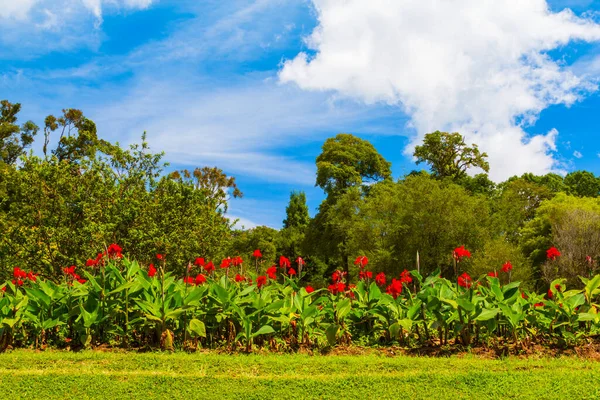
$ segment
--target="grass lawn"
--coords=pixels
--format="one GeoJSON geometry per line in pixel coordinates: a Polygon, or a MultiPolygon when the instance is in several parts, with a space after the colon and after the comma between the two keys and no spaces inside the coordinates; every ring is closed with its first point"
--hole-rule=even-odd
{"type": "Polygon", "coordinates": [[[600,399],[600,362],[570,357],[561,358],[486,360],[474,356],[441,358],[371,355],[360,356],[248,355],[125,353],[82,352],[78,353],[53,351],[39,353],[20,350],[0,355],[0,399],[128,398],[135,399],[176,399],[199,398],[211,399],[326,398],[378,399],[382,398],[431,399],[451,399],[464,398],[485,399],[508,398],[561,399],[600,399]]]}

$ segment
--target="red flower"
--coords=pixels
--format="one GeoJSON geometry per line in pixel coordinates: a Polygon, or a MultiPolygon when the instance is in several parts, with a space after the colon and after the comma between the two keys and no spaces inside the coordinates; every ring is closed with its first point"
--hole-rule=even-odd
{"type": "Polygon", "coordinates": [[[344,273],[339,271],[335,271],[332,275],[332,279],[333,283],[337,283],[337,282],[341,281],[344,274],[344,273]]]}
{"type": "Polygon", "coordinates": [[[292,268],[289,268],[288,273],[291,277],[292,276],[296,275],[296,271],[292,268]]]}
{"type": "Polygon", "coordinates": [[[543,307],[544,305],[544,303],[542,302],[538,302],[540,303],[536,303],[535,302],[534,307],[543,307]]]}
{"type": "Polygon", "coordinates": [[[122,258],[122,248],[118,245],[113,243],[108,247],[107,252],[109,258],[122,258]]]}
{"type": "Polygon", "coordinates": [[[401,280],[396,280],[397,279],[392,279],[392,283],[388,286],[386,292],[391,295],[396,299],[402,292],[403,288],[403,284],[401,280]]]}
{"type": "Polygon", "coordinates": [[[458,285],[465,288],[470,288],[472,285],[472,278],[467,273],[463,273],[462,275],[458,277],[458,285]]]}
{"type": "Polygon", "coordinates": [[[558,292],[561,292],[562,290],[562,288],[560,284],[557,284],[556,283],[555,288],[558,292]]]}
{"type": "Polygon", "coordinates": [[[339,282],[328,286],[328,290],[333,294],[337,294],[345,292],[346,286],[343,282],[339,282]]]}
{"type": "Polygon", "coordinates": [[[281,256],[280,257],[279,262],[279,266],[282,268],[289,268],[291,265],[290,261],[287,257],[281,256]]]}
{"type": "Polygon", "coordinates": [[[365,271],[361,270],[359,273],[359,279],[361,280],[372,279],[372,272],[370,271],[365,271]]]}
{"type": "Polygon", "coordinates": [[[79,282],[77,283],[84,284],[88,281],[85,279],[80,278],[76,280],[79,282]]]}
{"type": "Polygon", "coordinates": [[[204,269],[207,273],[211,273],[211,272],[215,271],[215,267],[212,261],[210,261],[203,267],[204,269]]]}
{"type": "Polygon", "coordinates": [[[198,285],[205,283],[207,281],[206,277],[202,274],[198,274],[195,279],[194,282],[197,286],[198,285]]]}
{"type": "MultiPolygon", "coordinates": [[[[6,292],[7,288],[6,290],[6,286],[4,286],[1,288],[0,289],[2,292],[6,292]]],[[[308,290],[308,287],[307,288],[308,290]]]]}
{"type": "Polygon", "coordinates": [[[382,272],[380,272],[380,273],[376,275],[375,282],[376,280],[377,285],[383,286],[386,285],[386,277],[384,273],[382,272]]]}
{"type": "Polygon", "coordinates": [[[304,261],[301,256],[297,257],[296,262],[299,266],[301,266],[305,265],[305,261],[304,261]]]}
{"type": "Polygon", "coordinates": [[[196,266],[200,267],[204,267],[205,265],[205,259],[200,257],[199,257],[195,259],[194,264],[196,266]]]}
{"type": "Polygon", "coordinates": [[[151,265],[150,263],[148,271],[148,277],[154,277],[157,271],[157,270],[152,263],[151,265]]]}
{"type": "Polygon", "coordinates": [[[26,277],[31,281],[36,282],[37,280],[37,275],[31,272],[27,273],[26,277]]]}
{"type": "Polygon", "coordinates": [[[189,276],[188,277],[184,277],[183,280],[186,285],[188,284],[190,285],[195,284],[195,279],[193,277],[189,276]]]}
{"type": "Polygon", "coordinates": [[[75,273],[76,266],[73,265],[73,266],[63,268],[63,270],[64,274],[69,275],[74,275],[75,273]]]}
{"type": "MultiPolygon", "coordinates": [[[[311,293],[314,292],[314,288],[313,288],[309,285],[308,284],[305,288],[305,289],[307,293],[311,293]]],[[[4,289],[5,291],[5,288],[4,289]]]]}
{"type": "Polygon", "coordinates": [[[15,278],[25,278],[27,277],[27,273],[18,267],[14,267],[13,272],[14,279],[15,278]]]}
{"type": "Polygon", "coordinates": [[[360,268],[364,268],[368,263],[368,258],[365,256],[358,256],[354,262],[354,265],[356,265],[360,267],[360,268]]]}
{"type": "Polygon", "coordinates": [[[265,276],[258,276],[256,280],[257,286],[259,288],[260,288],[265,285],[266,285],[267,281],[267,277],[265,276]]]}
{"type": "Polygon", "coordinates": [[[465,257],[470,258],[471,256],[471,254],[469,250],[465,249],[465,245],[455,248],[455,249],[453,253],[454,258],[458,261],[465,257]]]}
{"type": "Polygon", "coordinates": [[[400,277],[400,281],[407,284],[412,282],[412,278],[409,272],[405,269],[401,274],[400,277]]]}
{"type": "Polygon", "coordinates": [[[92,267],[96,266],[98,262],[94,259],[88,259],[86,262],[85,266],[88,267],[92,267]]]}
{"type": "Polygon", "coordinates": [[[22,286],[24,282],[22,281],[24,280],[18,279],[13,279],[12,281],[13,285],[22,286]]]}
{"type": "Polygon", "coordinates": [[[509,260],[502,266],[502,271],[505,273],[507,273],[513,269],[513,267],[509,260]]]}
{"type": "Polygon", "coordinates": [[[228,268],[230,267],[232,262],[231,258],[228,257],[228,258],[222,260],[221,265],[220,263],[220,268],[228,268]]]}
{"type": "Polygon", "coordinates": [[[547,297],[550,299],[553,298],[553,293],[551,288],[549,288],[547,293],[547,297]]]}
{"type": "Polygon", "coordinates": [[[553,247],[551,247],[551,248],[547,250],[547,258],[551,260],[554,260],[561,255],[561,254],[557,248],[553,247]]]}
{"type": "Polygon", "coordinates": [[[486,275],[494,278],[497,278],[498,277],[498,273],[496,272],[490,272],[486,275]]]}
{"type": "Polygon", "coordinates": [[[243,261],[243,259],[239,256],[237,256],[233,258],[232,262],[234,266],[238,266],[242,265],[243,261]]]}
{"type": "Polygon", "coordinates": [[[159,260],[163,260],[165,259],[165,255],[163,254],[156,254],[156,258],[159,260]]]}
{"type": "Polygon", "coordinates": [[[529,297],[523,292],[521,292],[521,296],[523,299],[527,299],[529,297]]]}
{"type": "Polygon", "coordinates": [[[245,277],[239,274],[236,274],[235,279],[236,282],[242,282],[246,280],[245,277]]]}
{"type": "Polygon", "coordinates": [[[592,263],[593,265],[594,261],[592,257],[588,255],[587,257],[586,255],[586,262],[591,265],[592,263]]]}
{"type": "Polygon", "coordinates": [[[274,265],[272,266],[266,270],[266,272],[270,279],[275,280],[277,279],[276,275],[277,269],[278,268],[274,265]]]}
{"type": "Polygon", "coordinates": [[[258,249],[257,249],[252,253],[252,257],[257,258],[262,258],[262,254],[260,250],[258,249]]]}

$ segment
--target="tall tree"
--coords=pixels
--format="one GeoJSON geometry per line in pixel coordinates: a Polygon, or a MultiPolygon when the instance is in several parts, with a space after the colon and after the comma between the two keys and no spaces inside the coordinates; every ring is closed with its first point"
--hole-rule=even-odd
{"type": "Polygon", "coordinates": [[[486,160],[488,154],[479,152],[478,146],[474,144],[470,147],[466,145],[464,137],[458,133],[451,133],[436,131],[435,132],[426,134],[422,145],[415,147],[414,155],[417,159],[417,164],[424,162],[429,164],[434,176],[440,178],[444,178],[448,177],[456,180],[465,176],[467,169],[476,167],[481,168],[484,172],[489,172],[489,164],[486,160]]]}
{"type": "Polygon", "coordinates": [[[586,171],[575,171],[566,175],[564,179],[564,184],[565,184],[567,193],[579,197],[597,197],[600,192],[600,181],[593,173],[586,171]]]}
{"type": "Polygon", "coordinates": [[[322,153],[316,158],[317,172],[316,185],[322,188],[328,196],[341,194],[350,187],[359,186],[368,187],[368,184],[391,177],[391,164],[380,155],[371,143],[350,134],[340,133],[336,137],[327,139],[322,148],[322,153]]]}
{"type": "Polygon", "coordinates": [[[288,205],[286,208],[286,218],[283,222],[284,228],[291,228],[293,227],[304,228],[308,225],[310,218],[307,204],[306,203],[306,194],[302,191],[298,192],[294,191],[290,195],[290,200],[288,205]]]}
{"type": "Polygon", "coordinates": [[[380,155],[371,143],[350,134],[342,133],[333,138],[327,139],[322,148],[322,153],[316,158],[317,174],[316,185],[322,188],[327,195],[327,199],[323,201],[310,229],[311,233],[310,237],[312,243],[329,243],[329,250],[320,255],[329,258],[333,253],[338,255],[342,269],[349,273],[349,229],[350,219],[357,214],[361,195],[368,193],[370,185],[379,181],[389,179],[391,175],[391,164],[380,155]]]}
{"type": "Polygon", "coordinates": [[[30,147],[38,130],[38,126],[30,121],[25,122],[22,126],[17,125],[17,115],[21,109],[21,103],[11,103],[5,99],[0,102],[0,162],[11,165],[15,164],[19,157],[24,154],[26,149],[30,147]]]}

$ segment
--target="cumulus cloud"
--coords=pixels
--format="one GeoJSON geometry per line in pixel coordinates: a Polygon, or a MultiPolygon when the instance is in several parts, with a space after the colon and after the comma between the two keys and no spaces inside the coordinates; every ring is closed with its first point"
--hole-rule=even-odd
{"type": "Polygon", "coordinates": [[[385,103],[399,106],[411,119],[411,126],[418,132],[404,153],[410,155],[425,133],[435,130],[459,131],[489,154],[492,179],[499,180],[525,172],[543,173],[562,170],[552,154],[556,149],[557,130],[529,136],[522,129],[534,123],[542,110],[553,104],[571,105],[587,93],[596,90],[596,85],[549,57],[548,52],[575,40],[586,41],[600,41],[600,26],[589,19],[579,17],[567,9],[557,13],[551,12],[545,0],[457,0],[453,1],[431,0],[313,0],[319,23],[306,42],[313,52],[298,54],[294,59],[285,61],[279,75],[281,82],[294,82],[303,89],[330,91],[369,103],[385,103]]]}
{"type": "Polygon", "coordinates": [[[37,1],[38,0],[0,0],[0,18],[13,18],[17,20],[22,20],[26,18],[30,11],[37,1]]]}

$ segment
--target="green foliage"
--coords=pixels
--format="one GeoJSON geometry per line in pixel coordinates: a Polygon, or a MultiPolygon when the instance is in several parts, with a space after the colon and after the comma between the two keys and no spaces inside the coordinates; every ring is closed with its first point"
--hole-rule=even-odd
{"type": "Polygon", "coordinates": [[[600,179],[590,172],[586,171],[575,171],[566,175],[564,179],[564,184],[565,184],[567,193],[579,197],[597,197],[600,192],[600,179]]]}
{"type": "Polygon", "coordinates": [[[600,256],[600,201],[596,198],[585,197],[581,198],[560,193],[553,198],[542,203],[535,214],[535,218],[528,222],[521,231],[522,237],[520,242],[524,252],[534,263],[539,269],[539,277],[549,283],[558,277],[565,277],[571,285],[576,285],[580,282],[578,276],[588,277],[598,272],[596,261],[600,256]],[[546,250],[553,245],[560,249],[562,255],[556,260],[552,261],[546,260],[546,250]],[[587,256],[591,257],[590,261],[586,260],[587,256]]]}
{"type": "Polygon", "coordinates": [[[25,154],[26,149],[30,147],[39,129],[37,125],[30,121],[26,122],[21,126],[17,126],[17,115],[20,111],[22,105],[18,103],[13,104],[3,99],[0,103],[0,163],[12,165],[16,163],[19,157],[25,154]]]}
{"type": "Polygon", "coordinates": [[[466,145],[464,137],[458,133],[451,133],[436,131],[425,135],[423,144],[415,147],[414,155],[417,159],[417,164],[424,162],[429,164],[434,176],[438,178],[446,178],[459,179],[464,177],[468,168],[479,168],[486,172],[489,172],[489,163],[485,160],[488,154],[479,152],[478,146],[474,144],[470,147],[466,145]]]}
{"type": "Polygon", "coordinates": [[[341,133],[334,138],[327,139],[322,148],[322,153],[316,158],[317,171],[316,185],[320,187],[329,195],[336,195],[342,193],[350,187],[358,187],[390,177],[391,173],[390,164],[376,151],[372,144],[353,135],[341,133]]]}
{"type": "Polygon", "coordinates": [[[482,250],[474,254],[472,262],[469,265],[468,271],[471,275],[476,277],[488,274],[490,272],[497,272],[499,278],[502,283],[508,283],[509,280],[527,283],[531,282],[534,276],[533,268],[529,259],[523,255],[519,248],[503,237],[499,237],[487,240],[482,250]],[[501,272],[501,268],[507,262],[511,262],[513,269],[510,274],[501,272]]]}

